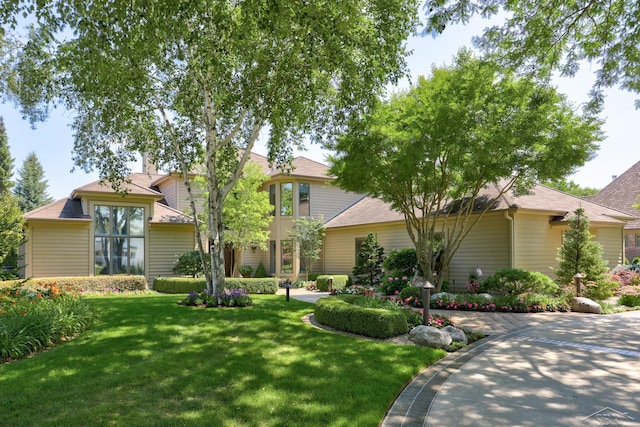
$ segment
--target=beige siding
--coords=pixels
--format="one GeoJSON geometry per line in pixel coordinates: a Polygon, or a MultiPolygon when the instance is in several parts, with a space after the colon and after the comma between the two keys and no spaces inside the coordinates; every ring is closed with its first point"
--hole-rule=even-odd
{"type": "Polygon", "coordinates": [[[549,222],[551,218],[547,215],[538,215],[530,213],[525,213],[517,212],[514,220],[515,228],[515,261],[513,266],[516,268],[540,272],[555,278],[553,271],[558,265],[557,258],[558,250],[562,243],[562,236],[565,226],[551,226],[549,222]]]}
{"type": "Polygon", "coordinates": [[[476,227],[466,237],[458,250],[454,255],[449,265],[449,290],[465,291],[469,274],[479,266],[485,277],[492,274],[499,268],[509,267],[510,261],[510,233],[509,224],[503,214],[485,214],[476,227]]]}
{"type": "Polygon", "coordinates": [[[167,179],[161,183],[158,187],[163,195],[168,205],[169,206],[177,210],[177,181],[174,179],[167,179]]]}
{"type": "Polygon", "coordinates": [[[174,275],[172,270],[175,263],[180,254],[195,249],[195,236],[193,226],[186,226],[164,225],[152,224],[149,228],[148,244],[149,263],[148,261],[149,271],[147,275],[150,284],[157,276],[169,276],[174,275]]]}
{"type": "Polygon", "coordinates": [[[324,272],[328,274],[351,274],[355,261],[355,242],[357,238],[366,238],[369,233],[374,233],[378,242],[385,250],[386,255],[393,249],[399,249],[407,247],[413,247],[405,228],[404,223],[394,223],[394,224],[339,228],[327,230],[325,239],[324,262],[324,272]]]}
{"type": "Polygon", "coordinates": [[[26,275],[32,277],[79,276],[86,276],[92,274],[92,264],[89,247],[90,233],[90,225],[86,223],[75,224],[65,223],[31,223],[29,227],[26,262],[27,266],[26,275]]]}
{"type": "Polygon", "coordinates": [[[317,217],[322,215],[326,221],[331,218],[363,197],[362,195],[347,192],[337,187],[329,186],[313,182],[311,185],[310,191],[311,211],[312,216],[317,217]]]}
{"type": "Polygon", "coordinates": [[[624,257],[623,248],[624,250],[623,230],[620,226],[619,228],[607,228],[591,229],[591,233],[595,235],[595,240],[602,245],[602,253],[603,259],[608,261],[609,268],[612,268],[623,263],[624,257]]]}
{"type": "MultiPolygon", "coordinates": [[[[191,209],[189,199],[189,195],[183,179],[176,177],[177,181],[177,185],[176,204],[175,209],[176,209],[182,212],[191,212],[191,209]]],[[[193,183],[193,180],[191,180],[191,188],[194,195],[196,199],[196,208],[200,213],[204,209],[203,204],[202,189],[193,183]]]]}

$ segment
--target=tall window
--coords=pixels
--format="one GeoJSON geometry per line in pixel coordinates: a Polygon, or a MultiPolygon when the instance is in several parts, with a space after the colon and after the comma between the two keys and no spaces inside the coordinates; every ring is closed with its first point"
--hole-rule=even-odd
{"type": "Polygon", "coordinates": [[[358,258],[358,256],[361,250],[362,244],[366,239],[367,238],[356,238],[355,241],[355,260],[359,259],[358,258]]]}
{"type": "Polygon", "coordinates": [[[270,186],[269,184],[269,201],[273,208],[272,212],[272,216],[275,216],[276,212],[276,186],[275,184],[271,184],[270,186]]]}
{"type": "Polygon", "coordinates": [[[269,243],[269,258],[270,256],[269,263],[269,272],[272,274],[276,274],[276,259],[277,255],[276,248],[276,241],[272,239],[269,243]]]}
{"type": "Polygon", "coordinates": [[[289,216],[293,215],[293,184],[290,182],[286,183],[281,183],[280,190],[280,216],[289,216]]]}
{"type": "Polygon", "coordinates": [[[310,216],[310,183],[299,183],[299,199],[298,216],[310,216]]]}
{"type": "Polygon", "coordinates": [[[144,274],[144,207],[124,207],[96,205],[94,210],[95,238],[95,274],[144,274]]]}
{"type": "Polygon", "coordinates": [[[635,247],[640,247],[640,234],[635,234],[635,247]]]}
{"type": "Polygon", "coordinates": [[[281,243],[281,273],[293,273],[294,246],[292,240],[282,240],[281,243]]]}

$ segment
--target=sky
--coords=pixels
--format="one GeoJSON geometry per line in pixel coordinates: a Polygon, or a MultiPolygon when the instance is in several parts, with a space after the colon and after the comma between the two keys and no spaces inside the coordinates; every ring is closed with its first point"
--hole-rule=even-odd
{"type": "MultiPolygon", "coordinates": [[[[48,185],[48,192],[55,200],[68,197],[74,189],[97,179],[97,172],[88,173],[74,167],[72,159],[73,139],[72,131],[69,126],[73,117],[71,112],[58,108],[54,110],[46,122],[37,123],[34,129],[11,103],[0,104],[0,115],[4,118],[11,154],[14,159],[14,182],[18,177],[18,171],[29,153],[34,151],[43,167],[48,185]]],[[[638,96],[612,88],[606,92],[605,108],[601,116],[606,120],[603,129],[607,138],[601,143],[597,156],[568,178],[584,187],[603,188],[616,176],[620,175],[640,159],[638,140],[640,136],[640,111],[635,109],[634,101],[638,96]]],[[[408,48],[414,52],[408,59],[411,81],[416,82],[418,76],[428,75],[433,64],[438,65],[450,64],[455,53],[463,46],[471,47],[471,37],[480,34],[483,28],[489,25],[486,20],[477,17],[467,26],[456,25],[450,27],[438,38],[414,36],[408,40],[408,48]]],[[[555,80],[558,90],[567,95],[568,99],[577,106],[585,102],[592,83],[593,75],[587,66],[575,78],[555,80]]],[[[327,152],[316,146],[308,146],[306,151],[295,150],[293,154],[304,156],[316,161],[325,162],[327,152]]],[[[254,151],[266,155],[266,148],[263,141],[259,141],[254,151]]],[[[395,91],[408,87],[410,80],[404,79],[398,87],[389,89],[395,91]]],[[[134,165],[133,172],[140,172],[140,165],[134,165]]]]}

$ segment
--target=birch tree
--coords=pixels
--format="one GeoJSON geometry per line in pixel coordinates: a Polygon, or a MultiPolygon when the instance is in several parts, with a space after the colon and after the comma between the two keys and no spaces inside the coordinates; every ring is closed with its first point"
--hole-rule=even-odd
{"type": "MultiPolygon", "coordinates": [[[[199,163],[207,182],[208,197],[207,204],[211,271],[206,271],[207,288],[212,291],[224,281],[224,225],[221,212],[225,199],[240,176],[259,135],[268,132],[269,160],[281,168],[291,160],[292,146],[301,143],[305,134],[318,143],[338,132],[349,117],[366,111],[389,82],[395,81],[405,73],[405,40],[414,30],[418,9],[416,0],[284,0],[127,2],[99,0],[90,2],[67,0],[40,2],[13,0],[0,4],[0,22],[5,30],[1,69],[7,84],[0,85],[32,121],[43,120],[54,103],[73,111],[74,161],[79,168],[97,171],[118,190],[129,170],[128,163],[139,153],[146,153],[156,165],[181,172],[191,196],[189,173],[199,163]],[[19,33],[23,15],[32,23],[26,33],[19,33]]],[[[202,238],[196,237],[205,268],[202,238]]],[[[195,200],[190,196],[191,211],[197,212],[195,200]]]]}

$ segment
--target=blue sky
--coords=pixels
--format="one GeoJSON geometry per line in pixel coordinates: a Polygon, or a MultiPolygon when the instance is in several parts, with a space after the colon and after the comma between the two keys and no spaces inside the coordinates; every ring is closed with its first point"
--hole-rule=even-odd
{"type": "MultiPolygon", "coordinates": [[[[34,151],[42,164],[48,184],[48,192],[55,199],[68,197],[73,189],[98,178],[96,173],[87,174],[77,168],[72,174],[73,164],[72,159],[73,137],[69,125],[73,114],[59,108],[53,111],[47,122],[37,124],[34,130],[12,104],[0,104],[0,116],[4,117],[11,153],[14,160],[14,181],[17,177],[17,172],[29,152],[34,151]]],[[[613,89],[608,91],[602,116],[607,120],[603,128],[606,136],[595,159],[589,162],[570,178],[583,186],[602,188],[610,182],[613,175],[620,175],[640,159],[637,140],[640,135],[640,112],[634,109],[634,100],[639,97],[632,94],[613,89]]],[[[471,46],[471,37],[480,33],[483,28],[488,25],[486,21],[478,18],[465,27],[459,25],[448,28],[444,34],[435,39],[431,37],[414,37],[409,40],[409,47],[414,52],[408,60],[413,82],[418,76],[429,74],[432,64],[440,65],[449,63],[461,46],[471,46]]],[[[577,106],[586,101],[592,82],[592,75],[588,65],[574,79],[557,79],[557,87],[577,106]]],[[[312,146],[306,151],[296,151],[296,155],[301,155],[319,161],[324,161],[326,153],[317,146],[312,146]]],[[[258,145],[255,150],[264,155],[267,149],[262,145],[258,145]]],[[[408,81],[401,82],[400,87],[407,87],[408,81]]]]}

